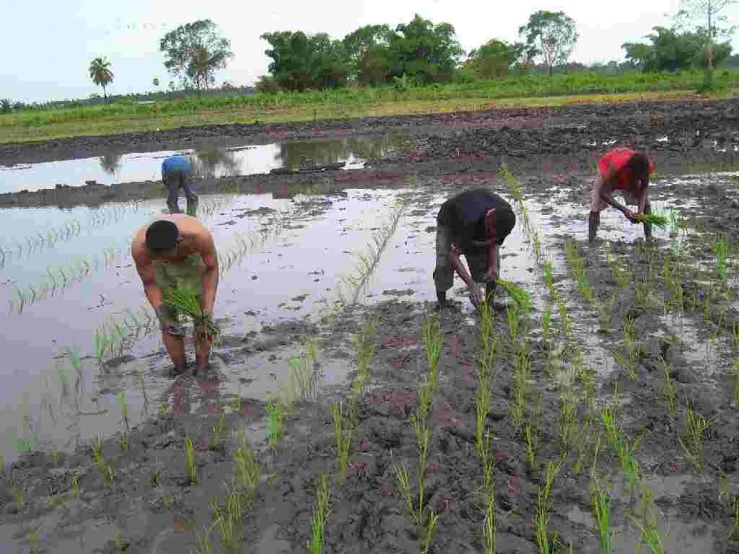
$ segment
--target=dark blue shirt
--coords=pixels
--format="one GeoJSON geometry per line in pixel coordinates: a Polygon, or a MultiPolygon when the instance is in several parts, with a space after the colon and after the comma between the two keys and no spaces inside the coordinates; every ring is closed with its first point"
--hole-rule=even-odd
{"type": "Polygon", "coordinates": [[[471,240],[486,241],[485,222],[485,216],[488,210],[496,209],[502,217],[496,218],[496,225],[498,229],[498,238],[501,245],[512,228],[512,224],[515,220],[511,205],[500,196],[485,188],[477,188],[464,191],[447,200],[440,208],[437,218],[437,224],[450,228],[455,239],[461,242],[464,250],[472,250],[476,249],[470,244],[471,240]]]}
{"type": "Polygon", "coordinates": [[[162,164],[162,174],[163,176],[170,172],[174,170],[180,170],[184,171],[188,173],[191,172],[191,165],[184,156],[172,156],[165,159],[162,164]]]}

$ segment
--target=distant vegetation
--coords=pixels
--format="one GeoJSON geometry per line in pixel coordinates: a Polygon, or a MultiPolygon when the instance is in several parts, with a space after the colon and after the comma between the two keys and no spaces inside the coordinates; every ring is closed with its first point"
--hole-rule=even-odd
{"type": "MultiPolygon", "coordinates": [[[[625,61],[587,66],[568,60],[579,38],[576,22],[563,12],[537,11],[518,30],[520,40],[512,43],[494,38],[467,53],[461,49],[453,25],[444,22],[436,24],[417,15],[409,22],[392,28],[384,24],[362,26],[339,40],[324,33],[308,34],[301,31],[279,31],[261,35],[270,47],[264,52],[270,58],[269,75],[262,76],[254,87],[239,87],[226,83],[214,88],[216,71],[225,67],[233,56],[228,39],[221,36],[216,24],[207,19],[183,25],[163,36],[159,48],[165,56],[165,66],[173,78],[166,89],[137,94],[107,96],[106,89],[114,77],[109,62],[97,57],[90,66],[91,79],[103,88],[103,98],[94,94],[89,99],[26,105],[9,99],[0,100],[0,113],[65,108],[74,110],[105,103],[129,105],[153,101],[158,107],[111,107],[104,112],[165,113],[242,104],[265,105],[389,100],[403,94],[406,99],[477,97],[494,98],[549,95],[676,90],[712,90],[735,86],[734,68],[739,68],[739,56],[732,56],[730,41],[718,42],[718,37],[728,38],[734,29],[725,25],[721,10],[735,0],[684,0],[673,27],[655,27],[642,43],[624,43],[625,61]],[[175,100],[170,107],[161,102],[175,100]],[[191,99],[194,91],[200,100],[191,99]]],[[[152,79],[153,88],[159,89],[159,78],[152,79]]]]}

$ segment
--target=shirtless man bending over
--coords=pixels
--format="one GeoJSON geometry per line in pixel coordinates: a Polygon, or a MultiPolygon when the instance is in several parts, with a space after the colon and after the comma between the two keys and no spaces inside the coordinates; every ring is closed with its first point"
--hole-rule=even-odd
{"type": "MultiPolygon", "coordinates": [[[[184,339],[185,333],[176,310],[163,304],[163,291],[170,287],[187,287],[197,291],[201,306],[205,313],[212,314],[215,301],[219,274],[218,258],[212,235],[196,218],[182,214],[164,215],[138,230],[133,240],[131,252],[147,298],[154,309],[160,322],[163,342],[174,365],[175,372],[180,373],[187,368],[184,339]]],[[[196,372],[207,369],[212,341],[198,340],[196,335],[196,372]]]]}

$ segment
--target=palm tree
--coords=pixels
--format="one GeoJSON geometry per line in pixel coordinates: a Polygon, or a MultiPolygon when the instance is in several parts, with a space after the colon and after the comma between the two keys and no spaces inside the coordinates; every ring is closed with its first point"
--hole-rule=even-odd
{"type": "Polygon", "coordinates": [[[99,57],[92,60],[89,67],[89,74],[94,84],[103,87],[104,96],[107,103],[106,86],[113,82],[114,75],[110,69],[110,62],[108,62],[106,58],[101,58],[99,57]]]}

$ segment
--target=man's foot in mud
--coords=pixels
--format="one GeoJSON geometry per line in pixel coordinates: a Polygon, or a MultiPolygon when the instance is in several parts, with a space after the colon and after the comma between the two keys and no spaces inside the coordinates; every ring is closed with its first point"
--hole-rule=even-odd
{"type": "Polygon", "coordinates": [[[170,370],[170,376],[177,377],[183,374],[187,371],[188,367],[187,362],[176,362],[170,370]]]}
{"type": "Polygon", "coordinates": [[[459,311],[459,307],[456,302],[451,301],[447,300],[443,302],[437,302],[434,306],[433,311],[438,313],[443,312],[455,312],[459,311]]]}
{"type": "Polygon", "coordinates": [[[207,373],[210,368],[209,359],[197,359],[195,365],[194,374],[202,375],[207,373]]]}

